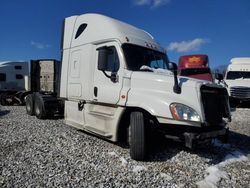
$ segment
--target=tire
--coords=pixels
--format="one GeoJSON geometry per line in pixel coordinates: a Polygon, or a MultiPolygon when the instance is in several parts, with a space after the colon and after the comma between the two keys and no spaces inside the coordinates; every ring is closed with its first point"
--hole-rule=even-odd
{"type": "Polygon", "coordinates": [[[142,161],[146,159],[147,155],[146,140],[147,142],[146,125],[146,119],[143,113],[141,112],[132,112],[130,116],[130,124],[128,138],[130,146],[130,154],[131,158],[135,160],[142,161]]]}
{"type": "Polygon", "coordinates": [[[35,96],[34,111],[35,116],[39,119],[45,119],[46,117],[46,113],[45,111],[43,98],[38,94],[36,95],[35,96]]]}
{"type": "Polygon", "coordinates": [[[33,100],[34,96],[33,94],[29,94],[26,99],[26,112],[27,114],[32,116],[33,114],[34,116],[34,98],[33,100]]]}
{"type": "Polygon", "coordinates": [[[0,96],[0,103],[3,107],[4,106],[6,105],[6,101],[5,100],[6,94],[5,93],[1,93],[0,96]]]}
{"type": "Polygon", "coordinates": [[[22,93],[19,95],[20,103],[21,101],[20,105],[25,105],[26,101],[26,99],[25,99],[28,95],[28,93],[26,92],[22,93]]]}

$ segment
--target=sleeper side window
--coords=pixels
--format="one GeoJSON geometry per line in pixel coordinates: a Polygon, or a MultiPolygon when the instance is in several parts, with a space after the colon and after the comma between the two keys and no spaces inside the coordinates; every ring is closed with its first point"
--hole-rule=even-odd
{"type": "Polygon", "coordinates": [[[75,38],[76,39],[82,34],[85,29],[86,29],[87,25],[86,23],[82,24],[81,24],[78,29],[76,33],[75,38]]]}
{"type": "Polygon", "coordinates": [[[18,65],[16,65],[15,68],[17,70],[21,70],[22,68],[22,66],[18,65]]]}
{"type": "Polygon", "coordinates": [[[24,78],[23,75],[20,74],[16,74],[16,79],[23,79],[24,78]]]}

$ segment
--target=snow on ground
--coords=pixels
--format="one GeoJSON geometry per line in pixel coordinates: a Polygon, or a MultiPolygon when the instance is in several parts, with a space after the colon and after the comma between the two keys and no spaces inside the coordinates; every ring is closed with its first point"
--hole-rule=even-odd
{"type": "Polygon", "coordinates": [[[143,171],[146,171],[148,169],[144,166],[141,166],[137,165],[136,167],[135,165],[132,171],[135,173],[143,171]]]}
{"type": "Polygon", "coordinates": [[[205,178],[205,179],[196,183],[197,184],[199,188],[215,188],[217,187],[217,183],[223,178],[225,179],[229,179],[228,175],[225,171],[221,170],[221,169],[227,165],[237,162],[246,161],[248,161],[248,159],[242,152],[238,151],[235,151],[227,155],[223,161],[216,165],[211,166],[206,169],[206,171],[208,174],[205,178]]]}

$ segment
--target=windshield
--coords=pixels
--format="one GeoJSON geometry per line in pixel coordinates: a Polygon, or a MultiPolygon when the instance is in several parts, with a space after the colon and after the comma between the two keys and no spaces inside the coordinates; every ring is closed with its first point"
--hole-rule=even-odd
{"type": "Polygon", "coordinates": [[[181,71],[180,75],[183,76],[195,75],[200,74],[211,74],[210,69],[208,68],[193,68],[191,69],[185,69],[181,70],[181,71]]]}
{"type": "Polygon", "coordinates": [[[244,79],[250,79],[250,72],[248,71],[249,72],[235,71],[229,71],[227,74],[226,80],[227,79],[231,80],[243,78],[244,79]]]}
{"type": "Polygon", "coordinates": [[[148,66],[148,67],[157,69],[159,68],[163,69],[167,69],[168,59],[166,55],[166,54],[150,49],[143,47],[138,46],[136,45],[128,44],[124,44],[122,47],[124,52],[127,64],[128,69],[134,71],[140,71],[140,68],[143,66],[148,66]]]}

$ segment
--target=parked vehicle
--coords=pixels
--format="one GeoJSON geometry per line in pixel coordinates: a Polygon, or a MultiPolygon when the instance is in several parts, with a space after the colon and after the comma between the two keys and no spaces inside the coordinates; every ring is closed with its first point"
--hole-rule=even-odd
{"type": "Polygon", "coordinates": [[[144,160],[149,152],[148,146],[154,139],[151,134],[156,130],[160,130],[170,137],[184,141],[186,146],[191,148],[196,141],[218,137],[226,138],[228,133],[227,123],[224,118],[230,120],[230,114],[227,90],[220,85],[188,78],[184,80],[177,77],[177,65],[169,61],[164,49],[159,45],[149,33],[123,22],[99,14],[86,14],[78,16],[72,16],[65,19],[62,46],[61,80],[55,83],[60,84],[60,92],[52,98],[42,95],[38,92],[29,96],[29,100],[26,104],[28,114],[34,114],[41,119],[51,116],[55,112],[62,113],[61,108],[64,104],[64,116],[66,124],[97,135],[113,142],[124,142],[129,145],[131,158],[138,160],[144,160]]]}
{"type": "Polygon", "coordinates": [[[27,114],[32,115],[36,114],[37,117],[41,119],[47,117],[51,117],[56,115],[63,116],[64,104],[64,100],[59,99],[58,95],[60,83],[60,77],[59,79],[60,73],[61,64],[59,61],[52,59],[40,59],[36,60],[31,60],[30,64],[31,68],[30,85],[31,85],[30,89],[30,93],[26,99],[26,108],[27,114]]]}
{"type": "Polygon", "coordinates": [[[24,99],[27,94],[28,94],[29,90],[29,64],[28,62],[18,61],[7,61],[3,62],[0,62],[0,104],[3,105],[24,104],[24,99]]]}
{"type": "Polygon", "coordinates": [[[228,65],[225,75],[224,80],[224,82],[227,88],[229,94],[231,107],[232,106],[236,106],[239,104],[246,102],[250,102],[250,58],[246,58],[240,57],[242,58],[235,58],[231,59],[231,64],[228,65]]]}
{"type": "Polygon", "coordinates": [[[178,75],[182,76],[186,76],[189,77],[203,80],[207,80],[213,82],[213,77],[211,71],[209,67],[209,60],[207,55],[184,55],[186,56],[182,56],[179,58],[178,75]]]}

